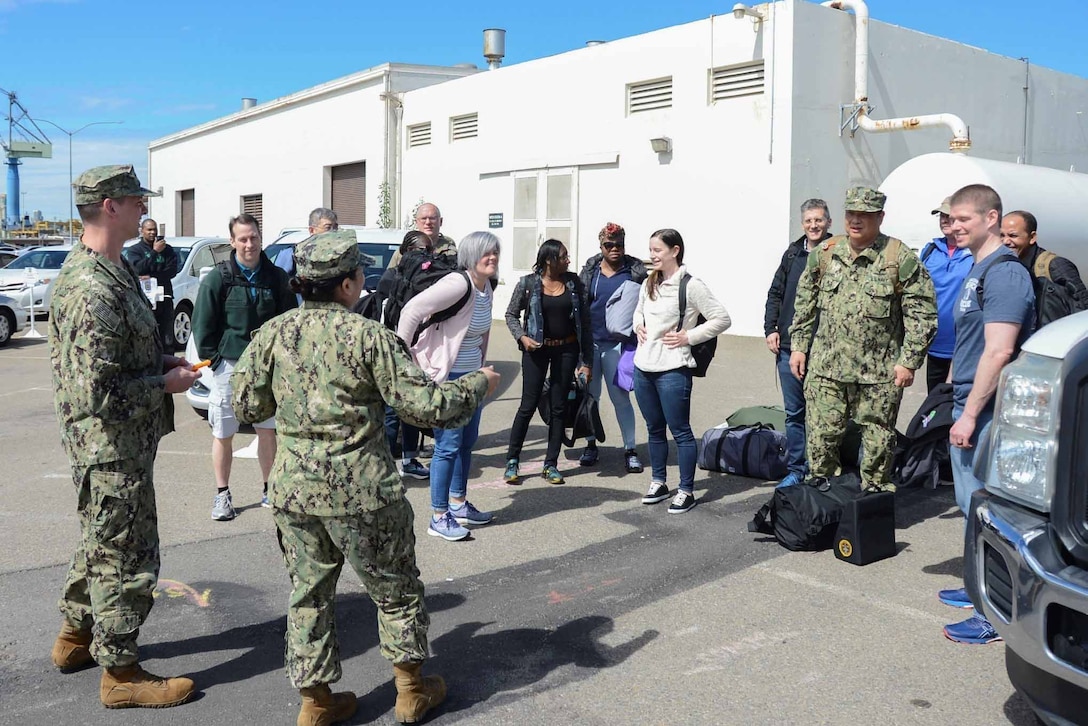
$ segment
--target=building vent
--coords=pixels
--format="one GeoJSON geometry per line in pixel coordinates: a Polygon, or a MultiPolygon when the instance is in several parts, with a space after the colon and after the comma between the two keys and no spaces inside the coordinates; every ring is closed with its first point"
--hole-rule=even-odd
{"type": "Polygon", "coordinates": [[[672,107],[672,77],[670,77],[630,84],[627,87],[627,111],[628,115],[649,111],[668,108],[672,107]]]}
{"type": "Polygon", "coordinates": [[[727,99],[764,93],[764,60],[759,60],[712,69],[709,74],[709,99],[710,103],[727,99]]]}
{"type": "Polygon", "coordinates": [[[478,113],[464,115],[450,118],[450,140],[454,141],[477,137],[478,135],[478,113]]]}
{"type": "Polygon", "coordinates": [[[431,122],[422,123],[413,125],[407,127],[407,142],[408,148],[414,148],[431,144],[431,122]]]}
{"type": "Polygon", "coordinates": [[[240,211],[251,215],[256,219],[261,230],[263,230],[263,194],[256,194],[254,195],[245,195],[241,197],[240,211]]]}

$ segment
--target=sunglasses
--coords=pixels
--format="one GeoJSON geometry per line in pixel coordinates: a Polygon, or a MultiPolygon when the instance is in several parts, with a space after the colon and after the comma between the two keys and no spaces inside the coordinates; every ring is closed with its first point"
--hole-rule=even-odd
{"type": "Polygon", "coordinates": [[[604,250],[623,249],[625,244],[617,242],[605,242],[600,245],[604,250]]]}

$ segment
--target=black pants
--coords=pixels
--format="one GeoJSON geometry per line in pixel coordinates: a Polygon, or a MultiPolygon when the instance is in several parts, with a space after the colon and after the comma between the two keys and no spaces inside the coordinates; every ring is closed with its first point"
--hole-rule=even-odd
{"type": "Polygon", "coordinates": [[[579,358],[579,347],[576,342],[565,345],[552,347],[543,347],[531,352],[524,352],[522,358],[522,395],[520,405],[512,424],[507,459],[518,459],[531,421],[536,412],[545,380],[550,380],[551,421],[549,427],[548,445],[544,465],[556,465],[562,444],[564,413],[571,381],[579,358]]]}
{"type": "Polygon", "coordinates": [[[155,308],[154,312],[162,341],[164,353],[170,354],[174,352],[176,347],[176,343],[173,329],[174,317],[173,299],[168,297],[163,300],[158,302],[155,308]]]}
{"type": "Polygon", "coordinates": [[[936,386],[946,381],[952,363],[951,359],[938,358],[928,354],[926,363],[927,371],[927,392],[932,392],[936,386]]]}

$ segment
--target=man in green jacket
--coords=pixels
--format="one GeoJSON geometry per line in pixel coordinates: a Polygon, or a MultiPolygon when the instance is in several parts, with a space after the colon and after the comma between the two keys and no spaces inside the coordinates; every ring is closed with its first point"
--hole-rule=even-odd
{"type": "MultiPolygon", "coordinates": [[[[231,376],[238,359],[249,343],[254,332],[270,319],[297,306],[296,297],[289,289],[287,273],[274,265],[262,251],[259,221],[251,215],[243,213],[229,221],[230,240],[233,250],[228,261],[220,262],[202,281],[195,301],[192,332],[200,359],[211,361],[213,380],[209,397],[208,417],[213,436],[212,459],[217,490],[211,513],[213,520],[230,521],[236,516],[229,487],[233,455],[232,441],[240,426],[231,405],[231,376]]],[[[276,450],[274,417],[254,424],[258,442],[258,459],[264,483],[261,505],[267,507],[267,482],[276,450]]]]}

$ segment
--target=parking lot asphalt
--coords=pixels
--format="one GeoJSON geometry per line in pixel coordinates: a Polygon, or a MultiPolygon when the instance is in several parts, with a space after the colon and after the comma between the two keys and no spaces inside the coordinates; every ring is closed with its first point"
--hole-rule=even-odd
{"type": "MultiPolygon", "coordinates": [[[[829,553],[792,553],[746,530],[746,522],[771,493],[771,483],[699,471],[695,482],[700,505],[680,517],[639,502],[649,476],[624,474],[611,404],[601,404],[608,438],[597,467],[579,468],[577,449],[564,451],[565,486],[549,486],[536,476],[510,487],[501,480],[508,429],[520,396],[518,352],[497,320],[490,351],[504,384],[484,413],[469,494],[479,508],[496,512],[496,521],[458,544],[426,536],[427,482],[405,482],[416,514],[417,551],[432,616],[430,671],[446,676],[451,694],[429,723],[520,724],[1035,724],[1035,719],[1005,678],[1003,644],[964,647],[945,640],[940,626],[966,616],[937,602],[936,590],[957,585],[962,568],[962,521],[949,487],[897,495],[897,557],[860,568],[838,561],[829,553]]],[[[141,633],[141,656],[147,669],[165,675],[189,674],[201,691],[195,702],[167,711],[107,711],[97,703],[98,669],[63,675],[52,669],[48,654],[60,620],[55,604],[78,533],[74,493],[53,410],[47,342],[16,338],[0,352],[0,613],[0,724],[293,724],[300,700],[283,673],[283,634],[289,589],[268,510],[259,508],[260,482],[256,460],[236,459],[231,488],[241,516],[226,524],[209,517],[213,494],[208,426],[177,396],[177,431],[162,440],[155,469],[163,566],[155,606],[141,633]]],[[[374,609],[352,572],[343,572],[337,614],[345,676],[339,686],[357,692],[360,712],[348,723],[393,723],[391,669],[378,652],[374,609]]],[[[708,378],[696,381],[692,421],[697,435],[743,405],[780,403],[773,361],[762,340],[725,336],[708,378]]],[[[527,441],[523,469],[540,470],[545,430],[536,420],[527,441]]],[[[924,374],[904,398],[902,424],[923,399],[924,374]]],[[[638,426],[644,460],[645,428],[638,426]]],[[[253,437],[238,435],[236,449],[253,437]]]]}

